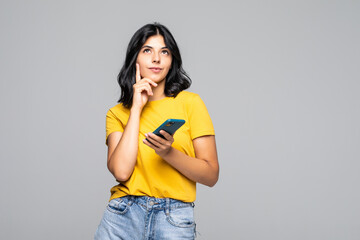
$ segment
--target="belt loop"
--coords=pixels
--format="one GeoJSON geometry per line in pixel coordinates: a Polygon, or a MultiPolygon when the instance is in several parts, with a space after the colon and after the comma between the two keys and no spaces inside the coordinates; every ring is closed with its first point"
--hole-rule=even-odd
{"type": "Polygon", "coordinates": [[[168,217],[170,210],[170,199],[168,198],[166,198],[166,203],[165,212],[168,217]]]}
{"type": "Polygon", "coordinates": [[[130,195],[129,198],[129,200],[128,205],[131,206],[134,201],[134,196],[130,195]]]}

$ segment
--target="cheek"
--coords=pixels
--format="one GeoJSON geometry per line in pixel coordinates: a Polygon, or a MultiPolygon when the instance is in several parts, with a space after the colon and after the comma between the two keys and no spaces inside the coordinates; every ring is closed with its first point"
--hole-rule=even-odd
{"type": "Polygon", "coordinates": [[[170,72],[171,65],[167,68],[166,75],[170,72]]]}
{"type": "Polygon", "coordinates": [[[143,59],[137,59],[136,63],[139,64],[140,69],[140,73],[145,71],[146,69],[143,59]]]}
{"type": "Polygon", "coordinates": [[[172,62],[172,58],[170,58],[166,60],[166,64],[168,69],[172,68],[171,67],[172,62]]]}
{"type": "Polygon", "coordinates": [[[144,72],[146,70],[145,66],[140,64],[140,72],[144,72]]]}
{"type": "Polygon", "coordinates": [[[141,66],[139,67],[144,67],[147,61],[146,56],[142,55],[139,54],[137,58],[136,63],[137,63],[141,66]]]}

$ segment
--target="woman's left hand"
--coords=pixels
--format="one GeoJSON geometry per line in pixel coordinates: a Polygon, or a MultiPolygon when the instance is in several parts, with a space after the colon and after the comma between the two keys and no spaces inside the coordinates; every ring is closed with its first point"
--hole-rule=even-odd
{"type": "Polygon", "coordinates": [[[161,134],[166,138],[164,139],[158,136],[153,133],[149,133],[145,134],[146,139],[143,140],[144,144],[145,144],[155,150],[155,151],[158,155],[164,159],[167,154],[172,150],[172,144],[174,141],[174,139],[172,135],[163,130],[161,130],[160,133],[161,134]]]}

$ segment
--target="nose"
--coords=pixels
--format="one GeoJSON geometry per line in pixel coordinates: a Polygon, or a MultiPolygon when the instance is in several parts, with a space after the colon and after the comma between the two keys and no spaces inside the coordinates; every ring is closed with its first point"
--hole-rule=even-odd
{"type": "Polygon", "coordinates": [[[160,57],[158,53],[156,51],[153,55],[153,57],[152,62],[155,63],[160,63],[160,57]]]}

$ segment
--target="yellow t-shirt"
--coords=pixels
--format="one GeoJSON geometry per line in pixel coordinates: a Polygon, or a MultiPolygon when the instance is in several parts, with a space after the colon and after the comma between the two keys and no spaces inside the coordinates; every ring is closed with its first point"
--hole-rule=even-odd
{"type": "MultiPolygon", "coordinates": [[[[117,185],[111,189],[111,196],[110,200],[116,198],[128,195],[147,196],[161,198],[171,198],[187,202],[191,202],[195,201],[196,195],[196,183],[187,178],[156,154],[154,150],[143,143],[146,133],[152,132],[167,119],[184,119],[186,123],[175,132],[172,147],[179,150],[194,158],[195,154],[192,140],[201,136],[215,134],[212,122],[205,105],[201,99],[197,94],[185,91],[181,91],[175,98],[171,97],[166,97],[160,100],[148,102],[144,107],[140,118],[139,145],[137,160],[132,174],[128,180],[117,185]]],[[[130,111],[121,104],[118,104],[108,111],[106,117],[106,141],[110,133],[117,131],[123,132],[128,120],[130,111]]]]}

